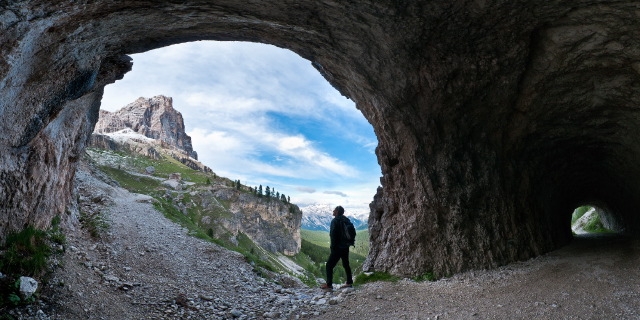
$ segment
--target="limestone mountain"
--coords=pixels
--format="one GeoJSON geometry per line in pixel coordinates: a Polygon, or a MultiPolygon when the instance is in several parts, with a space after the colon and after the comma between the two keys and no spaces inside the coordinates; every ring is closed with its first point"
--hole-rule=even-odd
{"type": "Polygon", "coordinates": [[[190,136],[185,133],[185,128],[183,119],[181,113],[173,108],[172,98],[160,95],[148,99],[141,97],[115,112],[100,110],[99,119],[94,129],[94,133],[101,134],[117,132],[128,128],[149,138],[160,141],[165,146],[171,146],[183,151],[189,156],[197,160],[197,154],[193,149],[190,136]]]}
{"type": "Polygon", "coordinates": [[[173,158],[193,169],[208,172],[212,172],[210,168],[197,161],[197,152],[193,150],[190,136],[186,134],[182,114],[173,108],[172,98],[160,95],[148,99],[141,97],[116,112],[100,110],[98,121],[88,143],[89,147],[118,151],[129,151],[156,159],[160,157],[159,149],[163,149],[173,158]]]}

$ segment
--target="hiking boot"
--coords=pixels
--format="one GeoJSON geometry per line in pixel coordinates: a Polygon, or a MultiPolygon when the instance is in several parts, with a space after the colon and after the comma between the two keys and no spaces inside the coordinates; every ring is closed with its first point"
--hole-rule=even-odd
{"type": "Polygon", "coordinates": [[[334,291],[333,290],[332,286],[326,285],[328,284],[324,284],[320,287],[323,291],[328,292],[334,291]]]}
{"type": "Polygon", "coordinates": [[[354,286],[351,284],[345,284],[341,286],[340,285],[340,289],[348,288],[352,288],[354,286]]]}

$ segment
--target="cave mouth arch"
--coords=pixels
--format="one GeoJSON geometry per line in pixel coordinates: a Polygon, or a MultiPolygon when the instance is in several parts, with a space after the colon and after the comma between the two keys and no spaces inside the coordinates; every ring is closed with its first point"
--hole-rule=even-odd
{"type": "Polygon", "coordinates": [[[607,201],[631,231],[638,233],[640,220],[633,209],[639,207],[640,171],[638,167],[640,119],[637,61],[639,49],[632,28],[619,28],[633,21],[634,3],[620,2],[580,9],[568,2],[531,3],[514,11],[514,3],[494,2],[479,7],[472,4],[456,6],[420,1],[404,3],[302,2],[290,6],[279,2],[169,3],[151,7],[145,2],[96,2],[80,6],[72,2],[35,2],[8,4],[0,36],[5,44],[0,50],[7,63],[0,63],[0,80],[2,127],[0,170],[0,234],[16,230],[28,223],[43,228],[71,202],[71,176],[97,114],[104,86],[120,78],[131,68],[124,53],[137,53],[177,43],[198,40],[245,40],[268,43],[292,50],[309,61],[339,91],[358,103],[358,107],[374,127],[379,143],[376,153],[383,173],[380,190],[374,198],[369,268],[413,277],[428,271],[444,275],[477,268],[489,268],[536,256],[562,246],[570,239],[567,200],[548,201],[576,191],[566,187],[567,166],[576,155],[573,150],[598,150],[597,159],[577,163],[590,172],[604,168],[604,177],[614,177],[613,188],[600,198],[607,201]],[[540,191],[540,175],[551,177],[547,189],[567,192],[540,191]],[[585,33],[599,35],[585,47],[585,33]],[[578,21],[597,21],[594,30],[578,21]],[[460,19],[445,19],[455,12],[460,19]],[[503,19],[514,12],[514,19],[503,19]]]}
{"type": "Polygon", "coordinates": [[[291,202],[306,204],[310,201],[344,205],[348,215],[358,214],[358,218],[366,222],[369,210],[368,206],[379,184],[380,168],[374,153],[377,139],[370,124],[348,99],[341,96],[305,59],[290,51],[259,43],[200,41],[177,44],[133,55],[133,68],[122,79],[106,87],[102,102],[109,111],[115,111],[141,96],[148,98],[162,93],[172,97],[174,107],[184,115],[186,129],[193,139],[193,150],[197,152],[199,160],[220,175],[233,179],[239,178],[243,184],[277,187],[278,191],[291,196],[291,202]],[[290,171],[306,167],[306,177],[298,173],[295,177],[278,177],[277,173],[286,170],[268,158],[287,158],[290,171]],[[277,150],[283,143],[302,144],[298,149],[300,159],[295,160],[290,147],[277,150]],[[255,163],[277,169],[264,172],[260,180],[255,163]],[[248,159],[259,150],[271,155],[248,159]],[[319,181],[319,185],[308,185],[310,179],[319,181]],[[349,174],[350,169],[357,169],[358,176],[349,174]],[[293,128],[295,132],[283,130],[282,126],[293,128]],[[257,122],[252,120],[269,118],[269,121],[257,122]],[[309,153],[319,159],[308,159],[309,153]],[[310,188],[318,191],[309,194],[310,188]],[[173,82],[177,87],[169,88],[173,82]],[[318,175],[330,177],[321,179],[318,175]]]}

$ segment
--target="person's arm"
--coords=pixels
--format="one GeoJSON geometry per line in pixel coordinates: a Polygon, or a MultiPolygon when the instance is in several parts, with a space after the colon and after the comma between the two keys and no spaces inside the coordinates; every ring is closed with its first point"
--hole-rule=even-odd
{"type": "Polygon", "coordinates": [[[340,240],[338,237],[339,237],[339,235],[336,229],[337,219],[335,218],[333,218],[330,225],[330,248],[334,248],[335,245],[336,247],[340,240]]]}

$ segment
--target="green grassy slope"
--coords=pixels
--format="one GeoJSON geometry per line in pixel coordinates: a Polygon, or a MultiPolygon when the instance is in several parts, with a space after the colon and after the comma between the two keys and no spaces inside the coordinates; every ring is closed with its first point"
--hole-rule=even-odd
{"type": "MultiPolygon", "coordinates": [[[[213,218],[224,216],[229,206],[225,201],[218,201],[224,206],[205,210],[202,206],[197,193],[189,192],[213,184],[233,185],[233,181],[227,178],[194,170],[168,156],[158,160],[151,159],[140,155],[96,149],[90,149],[90,154],[109,157],[110,165],[98,166],[101,170],[129,191],[149,195],[156,199],[155,207],[168,218],[190,230],[190,234],[199,238],[214,242],[229,249],[242,253],[254,265],[260,269],[278,272],[285,271],[274,254],[268,252],[257,246],[244,235],[239,235],[237,243],[228,242],[228,237],[216,238],[213,231],[200,225],[203,216],[208,215],[213,218]],[[158,178],[166,179],[170,173],[180,173],[183,180],[195,183],[183,192],[182,202],[190,204],[186,214],[177,210],[171,200],[164,197],[167,191],[158,178]],[[144,172],[147,166],[152,166],[156,169],[152,177],[135,174],[144,172]]],[[[293,257],[294,261],[306,270],[308,274],[301,278],[306,284],[315,285],[315,277],[325,278],[325,263],[329,255],[329,234],[325,231],[317,231],[301,230],[302,244],[301,252],[293,257]]],[[[369,251],[369,235],[368,230],[357,230],[356,245],[350,248],[350,260],[354,276],[361,272],[363,262],[369,251]]],[[[335,271],[335,283],[344,282],[346,278],[340,262],[335,271]]]]}
{"type": "MultiPolygon", "coordinates": [[[[217,200],[223,206],[210,207],[205,209],[197,191],[199,187],[206,187],[213,184],[233,186],[233,180],[208,173],[194,170],[167,155],[161,159],[155,160],[141,155],[97,149],[89,149],[89,154],[98,157],[107,157],[110,165],[102,165],[97,167],[112,179],[116,181],[124,188],[132,192],[145,194],[153,197],[157,200],[154,204],[155,208],[171,220],[188,229],[191,235],[217,244],[232,250],[242,253],[252,265],[256,266],[256,271],[266,270],[276,272],[288,271],[278,259],[276,254],[267,251],[253,243],[245,234],[239,234],[234,242],[229,241],[230,233],[223,231],[221,226],[216,230],[216,234],[223,237],[216,237],[212,229],[205,227],[201,222],[204,215],[210,216],[214,220],[219,217],[230,216],[228,200],[217,200]],[[166,178],[172,173],[181,173],[182,180],[195,183],[182,191],[168,191],[174,195],[181,195],[177,199],[188,207],[186,214],[177,209],[174,197],[167,198],[167,188],[161,185],[161,180],[166,178]],[[148,176],[140,175],[148,166],[152,166],[156,169],[153,174],[148,176]]],[[[244,192],[248,192],[245,188],[244,192]]]]}

